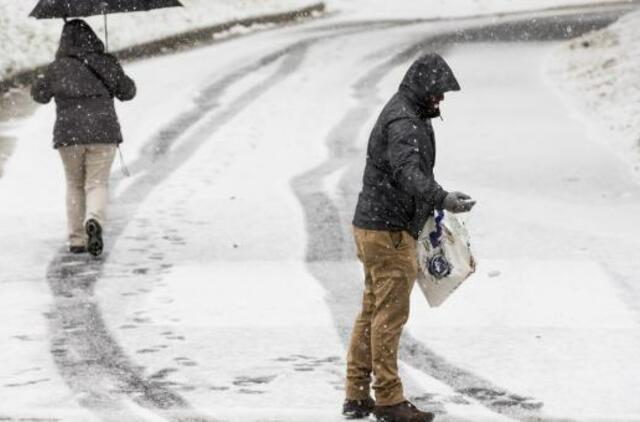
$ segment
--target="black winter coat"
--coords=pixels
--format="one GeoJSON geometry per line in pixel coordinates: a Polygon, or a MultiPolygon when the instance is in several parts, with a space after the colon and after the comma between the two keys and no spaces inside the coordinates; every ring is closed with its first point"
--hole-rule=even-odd
{"type": "Polygon", "coordinates": [[[65,23],[55,61],[47,67],[45,72],[37,78],[32,87],[32,96],[35,101],[46,104],[54,97],[56,105],[56,122],[54,128],[54,147],[89,144],[118,144],[122,142],[121,130],[114,106],[114,97],[124,101],[134,99],[136,92],[136,85],[124,72],[118,61],[114,56],[104,53],[104,45],[89,26],[84,21],[75,20],[65,23]]]}
{"type": "Polygon", "coordinates": [[[434,179],[433,170],[436,158],[435,138],[430,119],[440,111],[433,108],[431,99],[460,88],[455,76],[443,58],[436,54],[428,54],[415,61],[404,78],[399,90],[384,107],[374,127],[369,140],[362,190],[360,194],[353,223],[357,227],[372,230],[398,231],[407,230],[416,238],[435,209],[440,209],[447,193],[434,179]]]}

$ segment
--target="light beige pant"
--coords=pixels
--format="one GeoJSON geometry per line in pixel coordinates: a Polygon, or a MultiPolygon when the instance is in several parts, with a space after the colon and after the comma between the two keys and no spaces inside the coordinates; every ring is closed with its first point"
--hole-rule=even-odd
{"type": "Polygon", "coordinates": [[[364,266],[365,284],[362,309],[357,318],[353,329],[347,362],[346,396],[350,400],[365,400],[368,396],[374,374],[373,387],[377,406],[389,406],[401,403],[405,400],[402,383],[398,373],[398,350],[402,330],[409,317],[410,297],[417,275],[416,240],[407,232],[374,231],[355,228],[355,237],[358,255],[364,266]]]}
{"type": "Polygon", "coordinates": [[[93,219],[104,225],[109,194],[108,187],[110,172],[116,154],[116,145],[110,144],[90,144],[67,146],[58,148],[64,167],[67,184],[67,216],[69,245],[74,246],[86,246],[86,235],[84,227],[86,220],[93,219]]]}

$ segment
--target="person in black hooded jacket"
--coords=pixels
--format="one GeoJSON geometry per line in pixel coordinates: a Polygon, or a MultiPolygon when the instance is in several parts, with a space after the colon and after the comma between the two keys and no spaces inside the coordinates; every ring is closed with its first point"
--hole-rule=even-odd
{"type": "Polygon", "coordinates": [[[448,193],[436,182],[433,172],[436,156],[435,139],[430,119],[440,116],[440,104],[446,92],[461,90],[458,82],[445,60],[437,54],[427,54],[414,62],[407,72],[398,90],[383,109],[373,129],[369,140],[363,182],[353,222],[358,256],[364,265],[365,275],[365,287],[362,309],[354,324],[347,364],[346,399],[343,406],[343,415],[354,418],[367,417],[372,411],[379,420],[398,422],[416,422],[431,421],[435,415],[419,410],[406,400],[398,373],[397,361],[400,336],[409,315],[409,299],[417,274],[416,240],[427,220],[439,208],[455,213],[470,211],[475,203],[469,196],[459,192],[448,193]],[[371,386],[375,392],[375,403],[369,394],[371,386]]]}
{"type": "Polygon", "coordinates": [[[67,213],[70,251],[76,253],[88,251],[95,256],[100,255],[103,249],[102,230],[105,219],[105,211],[108,200],[108,181],[117,146],[123,141],[120,125],[115,111],[114,98],[124,101],[133,99],[137,93],[135,83],[125,74],[116,57],[105,53],[104,45],[87,23],[81,20],[71,20],[64,25],[56,58],[34,82],[31,91],[33,100],[46,105],[53,98],[56,104],[56,120],[53,132],[53,145],[61,155],[67,181],[67,213]]]}

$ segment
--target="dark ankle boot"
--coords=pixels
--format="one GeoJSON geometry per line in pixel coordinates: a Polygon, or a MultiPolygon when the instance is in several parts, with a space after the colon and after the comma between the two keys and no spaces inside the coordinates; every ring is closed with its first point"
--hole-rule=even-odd
{"type": "Polygon", "coordinates": [[[359,419],[368,417],[373,410],[375,406],[374,400],[370,398],[363,400],[345,400],[343,407],[343,415],[349,419],[359,419]]]}
{"type": "Polygon", "coordinates": [[[373,412],[378,422],[430,422],[434,420],[435,416],[433,413],[423,412],[417,409],[414,405],[407,401],[391,406],[376,406],[373,412]]]}

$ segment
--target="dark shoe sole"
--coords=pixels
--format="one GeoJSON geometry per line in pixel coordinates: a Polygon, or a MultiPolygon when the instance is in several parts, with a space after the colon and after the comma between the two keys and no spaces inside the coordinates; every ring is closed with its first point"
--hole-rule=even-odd
{"type": "Polygon", "coordinates": [[[85,227],[86,232],[88,236],[87,246],[87,250],[92,256],[97,257],[101,255],[103,251],[104,246],[102,236],[102,228],[98,222],[93,219],[91,219],[86,222],[85,227]]]}
{"type": "Polygon", "coordinates": [[[345,419],[350,420],[363,419],[368,418],[371,413],[372,412],[343,412],[343,417],[344,415],[345,419]]]}
{"type": "Polygon", "coordinates": [[[87,253],[87,249],[86,246],[70,246],[68,250],[69,253],[74,254],[80,254],[87,253]]]}
{"type": "MultiPolygon", "coordinates": [[[[374,414],[375,421],[378,422],[397,422],[400,420],[395,418],[387,416],[375,416],[374,414]]],[[[431,422],[435,420],[435,415],[430,415],[432,416],[428,416],[420,422],[431,422]]]]}

